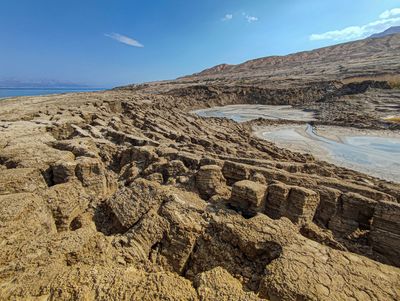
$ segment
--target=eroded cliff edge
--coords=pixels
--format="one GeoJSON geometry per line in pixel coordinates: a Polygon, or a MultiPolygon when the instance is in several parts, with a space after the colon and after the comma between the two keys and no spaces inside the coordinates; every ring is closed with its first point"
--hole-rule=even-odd
{"type": "Polygon", "coordinates": [[[193,109],[225,104],[246,103],[290,104],[315,110],[320,123],[388,129],[397,128],[398,124],[385,121],[381,118],[399,104],[399,91],[391,81],[397,73],[399,36],[360,45],[356,44],[290,57],[286,60],[279,58],[258,61],[260,68],[251,73],[257,61],[230,70],[227,76],[212,71],[175,81],[126,87],[112,91],[2,100],[0,106],[0,300],[363,300],[398,300],[400,296],[400,185],[315,160],[311,157],[281,149],[252,135],[252,125],[270,122],[263,120],[240,124],[224,119],[204,119],[189,113],[193,109]],[[347,46],[350,60],[336,69],[335,54],[344,52],[347,46]],[[308,71],[300,65],[307,58],[318,65],[308,71]],[[274,79],[265,72],[272,66],[276,67],[274,79]],[[321,82],[321,67],[329,71],[321,82]],[[288,71],[295,79],[287,79],[288,71]]]}
{"type": "Polygon", "coordinates": [[[153,300],[220,300],[224,298],[239,300],[276,299],[288,300],[311,299],[397,300],[400,296],[399,243],[400,186],[315,160],[311,157],[289,152],[252,136],[250,126],[223,119],[204,119],[188,113],[188,107],[182,108],[179,97],[167,95],[152,95],[129,91],[104,92],[28,98],[3,101],[1,105],[0,144],[1,259],[1,299],[86,300],[110,299],[153,300]]]}

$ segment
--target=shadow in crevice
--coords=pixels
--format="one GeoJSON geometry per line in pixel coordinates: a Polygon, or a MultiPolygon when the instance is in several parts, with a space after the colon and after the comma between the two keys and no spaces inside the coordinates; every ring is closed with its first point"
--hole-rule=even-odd
{"type": "Polygon", "coordinates": [[[256,216],[258,213],[254,211],[249,210],[241,209],[229,203],[227,203],[226,206],[226,208],[232,210],[236,212],[242,216],[246,219],[250,219],[256,216]]]}
{"type": "Polygon", "coordinates": [[[255,246],[250,242],[243,242],[244,238],[229,229],[228,225],[217,225],[210,224],[205,231],[204,235],[198,239],[187,263],[183,275],[184,277],[192,281],[197,274],[208,271],[216,267],[222,267],[241,282],[245,291],[252,291],[258,293],[260,289],[261,282],[265,275],[266,271],[266,266],[276,259],[280,257],[282,253],[282,248],[278,243],[271,241],[257,242],[255,246]]]}
{"type": "Polygon", "coordinates": [[[101,232],[107,236],[124,233],[128,231],[128,228],[124,227],[119,221],[115,215],[109,207],[104,202],[96,208],[94,213],[93,220],[96,226],[97,231],[101,232]]]}

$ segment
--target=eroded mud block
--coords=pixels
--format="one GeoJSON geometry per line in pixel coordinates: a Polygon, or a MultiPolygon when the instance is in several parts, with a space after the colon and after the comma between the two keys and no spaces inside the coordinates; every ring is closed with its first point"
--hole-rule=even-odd
{"type": "Polygon", "coordinates": [[[299,223],[307,221],[311,221],[314,217],[317,207],[319,203],[319,197],[317,193],[311,190],[301,187],[291,187],[286,202],[281,204],[281,215],[287,217],[295,223],[299,223]]]}
{"type": "Polygon", "coordinates": [[[380,202],[376,206],[372,221],[370,237],[372,244],[372,248],[376,251],[386,256],[392,264],[399,267],[400,265],[400,205],[396,203],[384,202],[380,202]]]}
{"type": "Polygon", "coordinates": [[[232,205],[235,208],[241,211],[246,215],[253,215],[258,212],[262,212],[264,211],[267,193],[267,186],[259,183],[247,180],[243,180],[235,183],[232,188],[232,194],[228,204],[232,205]]]}
{"type": "Polygon", "coordinates": [[[286,203],[288,195],[289,195],[290,187],[282,183],[276,182],[268,186],[268,193],[265,211],[266,214],[272,218],[277,218],[281,217],[281,206],[286,203]]]}
{"type": "Polygon", "coordinates": [[[197,173],[196,178],[196,185],[198,189],[200,194],[205,198],[209,198],[216,194],[223,194],[227,191],[226,185],[226,181],[222,173],[221,167],[217,165],[206,165],[201,167],[197,173]]]}

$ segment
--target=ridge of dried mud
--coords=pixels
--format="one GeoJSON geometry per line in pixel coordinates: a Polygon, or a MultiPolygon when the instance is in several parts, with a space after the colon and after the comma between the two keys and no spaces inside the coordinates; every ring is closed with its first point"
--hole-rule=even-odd
{"type": "Polygon", "coordinates": [[[311,156],[290,152],[253,136],[251,126],[269,122],[261,120],[242,124],[219,118],[205,119],[189,113],[193,109],[237,103],[289,104],[315,108],[319,121],[333,124],[353,122],[360,127],[388,128],[397,126],[383,122],[370,106],[349,105],[349,98],[370,99],[374,105],[383,105],[390,101],[397,102],[399,90],[389,88],[386,82],[366,81],[349,85],[339,81],[311,82],[284,88],[232,85],[184,85],[166,84],[156,94],[159,84],[125,88],[112,91],[10,99],[0,101],[0,300],[400,300],[400,185],[316,160],[311,156]],[[355,115],[342,115],[341,105],[349,107],[355,115]]]}

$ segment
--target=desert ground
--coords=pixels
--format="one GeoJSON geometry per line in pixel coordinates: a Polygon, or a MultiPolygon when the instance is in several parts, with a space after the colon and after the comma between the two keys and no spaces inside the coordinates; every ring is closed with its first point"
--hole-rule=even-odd
{"type": "Polygon", "coordinates": [[[397,82],[400,60],[400,34],[387,37],[360,41],[288,56],[259,59],[239,65],[224,65],[176,80],[121,87],[109,91],[15,98],[0,101],[0,300],[400,300],[400,178],[388,180],[330,163],[317,156],[261,139],[255,130],[273,126],[305,126],[309,120],[266,119],[260,118],[238,122],[226,118],[197,116],[193,111],[228,105],[280,105],[313,112],[312,124],[328,139],[340,139],[339,135],[324,132],[324,126],[344,128],[348,131],[381,131],[395,136],[400,124],[385,117],[399,115],[400,91],[397,82]]]}

